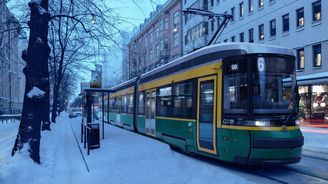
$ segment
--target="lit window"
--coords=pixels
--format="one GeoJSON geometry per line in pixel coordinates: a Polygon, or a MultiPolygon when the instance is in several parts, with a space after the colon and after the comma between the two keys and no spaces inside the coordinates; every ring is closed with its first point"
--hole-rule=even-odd
{"type": "Polygon", "coordinates": [[[320,67],[322,63],[321,47],[321,44],[317,44],[319,45],[314,45],[313,48],[313,66],[316,67],[320,67]]]}
{"type": "Polygon", "coordinates": [[[321,19],[321,0],[320,0],[318,1],[317,1],[313,3],[312,4],[313,17],[313,21],[320,21],[321,19]]]}
{"type": "Polygon", "coordinates": [[[305,65],[304,49],[303,47],[302,49],[298,49],[297,52],[297,69],[299,70],[304,69],[305,65]]]}
{"type": "Polygon", "coordinates": [[[249,13],[253,12],[254,8],[253,7],[253,0],[248,0],[248,9],[249,13]]]}
{"type": "Polygon", "coordinates": [[[260,24],[262,25],[259,25],[259,38],[260,42],[262,40],[264,40],[264,24],[260,24]]]}
{"type": "Polygon", "coordinates": [[[264,0],[259,0],[258,3],[260,4],[258,4],[260,8],[264,6],[264,0]]]}
{"type": "Polygon", "coordinates": [[[303,27],[304,25],[304,8],[299,8],[301,9],[296,10],[297,20],[296,25],[297,23],[297,27],[303,27]]]}

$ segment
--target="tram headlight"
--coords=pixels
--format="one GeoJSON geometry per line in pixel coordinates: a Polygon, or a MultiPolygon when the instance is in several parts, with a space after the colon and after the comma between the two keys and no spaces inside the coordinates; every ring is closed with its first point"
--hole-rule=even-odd
{"type": "Polygon", "coordinates": [[[261,120],[259,121],[255,121],[255,126],[270,126],[270,121],[265,121],[261,120]]]}
{"type": "Polygon", "coordinates": [[[300,120],[295,120],[295,125],[298,126],[299,126],[300,122],[300,120]]]}

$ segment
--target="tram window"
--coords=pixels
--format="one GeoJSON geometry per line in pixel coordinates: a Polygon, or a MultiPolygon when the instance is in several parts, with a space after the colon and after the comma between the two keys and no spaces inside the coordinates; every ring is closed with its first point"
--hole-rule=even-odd
{"type": "Polygon", "coordinates": [[[172,87],[170,86],[168,87],[159,88],[157,96],[157,116],[171,116],[172,112],[172,87]]]}
{"type": "Polygon", "coordinates": [[[193,96],[192,93],[192,82],[185,82],[187,83],[182,83],[174,85],[173,90],[173,116],[178,117],[188,118],[192,117],[193,96]]]}
{"type": "Polygon", "coordinates": [[[247,113],[248,93],[248,78],[247,69],[248,67],[246,58],[238,58],[240,59],[230,60],[226,61],[224,65],[224,72],[225,70],[224,79],[224,113],[228,113],[228,114],[232,113],[236,114],[237,113],[247,113]]]}
{"type": "Polygon", "coordinates": [[[294,97],[292,93],[293,85],[285,85],[286,81],[291,81],[291,79],[295,77],[294,68],[294,61],[284,58],[264,57],[260,57],[252,63],[253,99],[253,103],[254,113],[266,113],[269,111],[272,113],[288,113],[293,111],[296,107],[296,105],[293,105],[294,97]]]}
{"type": "Polygon", "coordinates": [[[139,96],[138,100],[139,98],[138,105],[138,114],[140,115],[144,115],[145,113],[145,101],[144,94],[143,92],[139,92],[139,96]]]}
{"type": "Polygon", "coordinates": [[[128,106],[127,109],[128,107],[127,113],[132,114],[133,112],[133,94],[129,94],[131,95],[128,95],[128,100],[129,98],[128,102],[128,106]]]}

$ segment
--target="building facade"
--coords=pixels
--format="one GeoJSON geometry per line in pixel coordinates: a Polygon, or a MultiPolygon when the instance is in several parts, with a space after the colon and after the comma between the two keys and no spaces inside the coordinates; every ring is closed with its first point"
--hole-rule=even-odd
{"type": "Polygon", "coordinates": [[[19,47],[19,43],[21,28],[18,21],[6,6],[5,1],[1,0],[0,3],[0,76],[0,114],[9,113],[20,113],[22,107],[24,86],[23,79],[24,81],[24,76],[22,72],[23,65],[20,56],[19,47]]]}
{"type": "MultiPolygon", "coordinates": [[[[217,13],[227,13],[233,15],[233,19],[228,25],[219,38],[217,42],[249,42],[260,43],[285,47],[293,49],[297,58],[296,64],[297,68],[297,77],[301,99],[300,106],[301,116],[307,119],[328,119],[328,19],[328,1],[322,0],[290,0],[286,1],[276,0],[183,0],[182,9],[184,10],[190,7],[208,10],[217,13]]],[[[185,15],[183,18],[183,53],[185,54],[203,46],[209,41],[218,27],[219,21],[216,19],[209,20],[205,17],[193,15],[185,15]]]]}
{"type": "MultiPolygon", "coordinates": [[[[130,79],[153,69],[169,62],[181,56],[182,54],[181,49],[182,51],[181,38],[182,34],[181,27],[181,11],[180,0],[169,0],[163,5],[157,6],[156,11],[152,12],[149,18],[145,19],[144,23],[140,25],[138,32],[131,38],[128,47],[129,51],[128,68],[128,78],[130,79]]],[[[126,65],[123,63],[124,67],[126,65]]]]}

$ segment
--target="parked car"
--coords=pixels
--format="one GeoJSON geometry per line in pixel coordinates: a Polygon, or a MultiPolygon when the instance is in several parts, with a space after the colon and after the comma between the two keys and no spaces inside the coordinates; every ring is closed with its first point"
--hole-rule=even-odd
{"type": "Polygon", "coordinates": [[[77,108],[73,108],[69,110],[69,118],[73,118],[78,116],[82,116],[82,112],[81,109],[77,108]]]}

